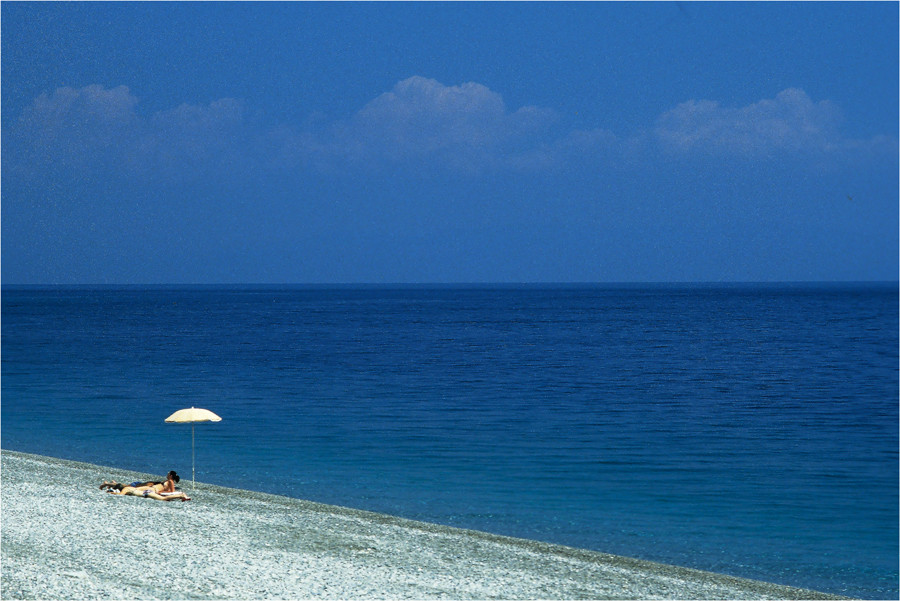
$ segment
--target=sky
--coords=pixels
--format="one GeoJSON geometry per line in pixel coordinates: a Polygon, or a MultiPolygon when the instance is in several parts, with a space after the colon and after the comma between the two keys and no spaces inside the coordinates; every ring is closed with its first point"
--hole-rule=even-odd
{"type": "Polygon", "coordinates": [[[70,3],[0,2],[0,87],[2,128],[0,274],[3,284],[444,283],[890,281],[898,280],[898,70],[898,3],[504,2],[397,3],[209,2],[70,3]]]}

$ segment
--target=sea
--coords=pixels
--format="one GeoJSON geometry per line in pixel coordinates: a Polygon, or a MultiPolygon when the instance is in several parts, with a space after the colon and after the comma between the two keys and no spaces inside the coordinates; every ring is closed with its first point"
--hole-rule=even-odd
{"type": "Polygon", "coordinates": [[[898,284],[894,283],[790,284],[366,286],[2,287],[1,448],[107,465],[114,480],[117,468],[162,474],[174,468],[187,488],[192,480],[283,495],[465,528],[567,545],[862,598],[898,599],[898,284]],[[164,423],[170,413],[192,406],[214,411],[222,421],[189,425],[164,423]]]}

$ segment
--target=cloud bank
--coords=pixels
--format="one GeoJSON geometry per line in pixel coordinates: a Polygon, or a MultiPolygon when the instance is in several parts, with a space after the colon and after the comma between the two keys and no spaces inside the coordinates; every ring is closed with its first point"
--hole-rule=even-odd
{"type": "Polygon", "coordinates": [[[206,105],[184,105],[143,118],[138,112],[139,101],[126,86],[107,89],[97,84],[78,89],[60,87],[51,95],[43,94],[24,110],[11,136],[15,151],[21,151],[22,161],[14,161],[14,167],[32,166],[40,171],[48,170],[77,172],[108,171],[154,177],[164,174],[176,178],[197,170],[206,171],[249,159],[245,144],[250,134],[245,120],[243,102],[233,99],[221,99],[206,105]]]}
{"type": "Polygon", "coordinates": [[[384,168],[399,165],[471,174],[565,169],[572,164],[612,165],[625,154],[662,152],[683,156],[725,155],[751,160],[784,156],[817,155],[878,144],[896,150],[896,140],[888,138],[865,142],[843,138],[839,130],[841,115],[838,107],[826,100],[816,102],[800,89],[789,89],[745,107],[725,107],[712,100],[689,100],[666,112],[642,135],[620,135],[604,129],[566,131],[554,110],[529,105],[510,111],[499,94],[476,82],[449,87],[431,79],[416,76],[405,79],[346,118],[331,120],[318,114],[303,124],[285,124],[263,127],[248,120],[246,107],[241,100],[226,98],[204,105],[187,104],[147,116],[139,114],[139,101],[125,85],[110,89],[94,84],[80,89],[64,88],[39,96],[23,111],[11,136],[13,146],[6,149],[18,165],[76,170],[107,169],[144,176],[178,178],[251,168],[313,169],[335,171],[384,168]]]}
{"type": "Polygon", "coordinates": [[[508,112],[500,95],[479,84],[467,83],[460,86],[445,86],[433,80],[416,76],[398,83],[393,90],[378,97],[369,103],[350,120],[344,132],[348,146],[358,146],[385,155],[388,159],[427,156],[443,157],[452,162],[468,155],[478,161],[491,162],[514,154],[518,148],[527,147],[549,130],[556,118],[552,110],[530,106],[508,112]]]}
{"type": "Polygon", "coordinates": [[[717,102],[692,100],[681,104],[661,116],[654,132],[662,146],[670,151],[715,153],[757,156],[783,151],[792,152],[827,152],[837,150],[844,144],[837,131],[841,118],[838,108],[828,101],[814,102],[801,89],[788,89],[781,92],[773,99],[766,99],[744,107],[730,108],[720,106],[717,102]]]}
{"type": "Polygon", "coordinates": [[[381,167],[394,164],[425,164],[472,173],[520,167],[539,158],[540,151],[553,137],[558,118],[552,109],[528,106],[509,112],[500,95],[482,85],[470,82],[457,86],[446,86],[432,79],[415,76],[397,83],[392,90],[378,96],[349,118],[329,124],[315,133],[293,131],[282,134],[282,160],[353,165],[357,167],[381,167]]]}

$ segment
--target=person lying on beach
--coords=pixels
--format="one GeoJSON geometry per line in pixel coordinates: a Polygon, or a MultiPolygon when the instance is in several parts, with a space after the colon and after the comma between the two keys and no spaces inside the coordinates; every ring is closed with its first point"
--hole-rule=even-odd
{"type": "Polygon", "coordinates": [[[136,481],[129,484],[119,483],[113,480],[114,481],[105,481],[100,485],[100,489],[103,490],[108,488],[110,492],[114,491],[120,491],[126,487],[131,487],[135,488],[142,487],[147,487],[165,484],[161,481],[145,481],[147,482],[136,481]]]}
{"type": "Polygon", "coordinates": [[[111,493],[113,489],[119,491],[126,487],[141,488],[151,487],[159,485],[166,485],[166,489],[165,492],[175,492],[174,483],[180,482],[180,478],[174,470],[168,473],[166,482],[158,481],[148,481],[144,482],[136,481],[128,485],[122,483],[118,483],[114,481],[106,481],[101,484],[99,488],[102,490],[109,487],[111,493]],[[170,488],[168,484],[170,480],[173,481],[170,488]]]}
{"type": "Polygon", "coordinates": [[[108,493],[119,496],[124,495],[138,496],[166,501],[178,500],[187,501],[192,500],[182,491],[164,491],[165,484],[157,484],[159,485],[136,487],[126,486],[120,490],[109,490],[108,493]]]}
{"type": "Polygon", "coordinates": [[[182,491],[176,490],[175,485],[180,479],[176,472],[170,471],[167,475],[166,483],[149,481],[144,483],[138,482],[134,482],[130,485],[125,485],[114,482],[105,482],[100,486],[101,490],[108,487],[108,493],[115,495],[127,495],[148,497],[154,499],[167,501],[179,499],[183,501],[187,501],[191,499],[182,491]]]}

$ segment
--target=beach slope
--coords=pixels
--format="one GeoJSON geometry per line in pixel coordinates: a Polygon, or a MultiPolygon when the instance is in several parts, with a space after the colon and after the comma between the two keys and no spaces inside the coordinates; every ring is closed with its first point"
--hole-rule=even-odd
{"type": "Polygon", "coordinates": [[[97,490],[104,478],[128,481],[148,478],[148,474],[2,450],[0,509],[2,520],[2,599],[87,599],[110,598],[170,599],[537,599],[652,599],[656,598],[779,599],[836,598],[821,593],[577,549],[447,527],[268,494],[198,484],[190,502],[162,502],[144,498],[112,496],[97,490]]]}

